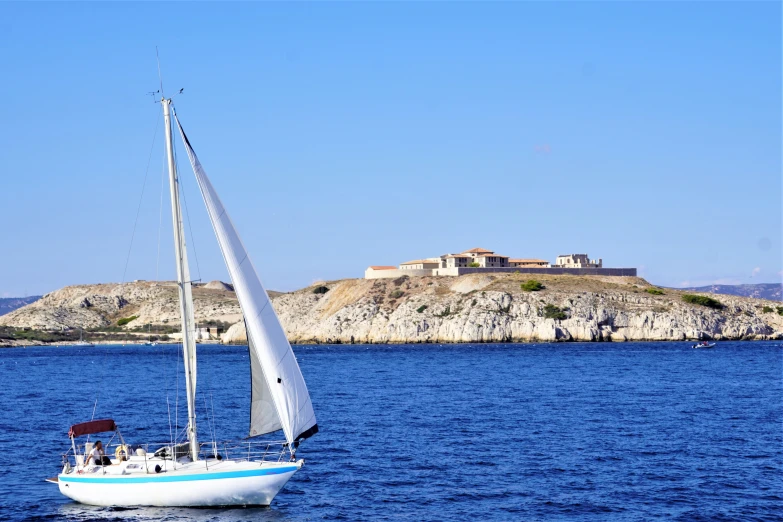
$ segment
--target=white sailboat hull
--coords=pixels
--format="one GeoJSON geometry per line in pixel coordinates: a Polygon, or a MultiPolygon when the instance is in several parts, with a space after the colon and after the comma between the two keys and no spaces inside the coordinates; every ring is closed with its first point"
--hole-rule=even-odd
{"type": "Polygon", "coordinates": [[[178,507],[238,506],[249,505],[267,506],[304,462],[300,460],[292,463],[246,462],[225,466],[218,465],[205,469],[203,465],[197,467],[193,465],[161,473],[144,473],[122,474],[101,472],[80,474],[74,472],[57,475],[60,493],[80,503],[99,506],[133,507],[138,506],[178,507]]]}

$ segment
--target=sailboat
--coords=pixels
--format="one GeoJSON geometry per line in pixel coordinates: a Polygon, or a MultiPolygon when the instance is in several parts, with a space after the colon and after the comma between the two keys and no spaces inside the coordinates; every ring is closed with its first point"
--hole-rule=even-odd
{"type": "Polygon", "coordinates": [[[188,418],[187,441],[133,446],[126,445],[114,419],[99,419],[72,425],[69,431],[71,449],[64,455],[62,472],[48,481],[57,483],[62,494],[81,503],[104,506],[210,506],[269,505],[277,493],[305,462],[295,456],[300,442],[316,433],[318,428],[309,393],[293,352],[271,303],[237,231],[197,157],[172,106],[172,100],[161,97],[163,111],[177,273],[188,418]],[[184,144],[239,302],[247,329],[251,377],[249,439],[235,443],[200,443],[197,439],[195,399],[197,378],[196,336],[191,282],[180,202],[180,181],[173,154],[172,112],[184,144]],[[91,443],[77,444],[78,438],[104,432],[113,432],[112,438],[106,446],[109,454],[114,440],[114,457],[90,458],[91,443]],[[282,430],[286,440],[271,442],[255,442],[254,437],[282,430]]]}
{"type": "Polygon", "coordinates": [[[83,340],[83,329],[80,328],[80,337],[79,341],[75,342],[74,342],[72,346],[92,346],[92,343],[83,340]]]}
{"type": "Polygon", "coordinates": [[[141,345],[145,346],[157,346],[157,342],[152,341],[151,330],[151,323],[148,323],[148,340],[141,345]]]}

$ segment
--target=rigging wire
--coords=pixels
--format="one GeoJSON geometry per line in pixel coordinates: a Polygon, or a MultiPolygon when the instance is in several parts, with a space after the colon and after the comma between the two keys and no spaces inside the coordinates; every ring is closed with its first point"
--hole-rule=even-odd
{"type": "Polygon", "coordinates": [[[218,452],[217,447],[216,426],[216,422],[214,412],[214,400],[212,392],[211,393],[211,389],[209,393],[210,397],[211,411],[212,412],[211,419],[212,419],[213,435],[214,453],[216,457],[218,452]]]}
{"type": "MultiPolygon", "coordinates": [[[[155,126],[146,168],[143,183],[133,227],[130,243],[126,260],[121,284],[125,283],[126,276],[134,239],[144,195],[150,167],[151,161],[160,120],[160,114],[155,117],[155,126]]],[[[102,358],[103,364],[101,364],[100,377],[97,382],[95,397],[91,420],[94,420],[100,395],[100,385],[105,382],[105,378],[107,367],[106,360],[109,358],[108,347],[103,352],[102,358]]],[[[117,304],[121,307],[121,302],[117,304]]]]}
{"type": "Polygon", "coordinates": [[[126,276],[130,257],[135,236],[135,233],[139,217],[142,204],[152,156],[154,149],[155,142],[160,121],[160,114],[156,118],[155,128],[153,138],[151,145],[141,193],[134,223],[129,247],[122,279],[122,283],[125,283],[126,276]]]}
{"type": "MultiPolygon", "coordinates": [[[[166,345],[161,342],[161,354],[162,362],[161,367],[163,374],[162,380],[165,384],[165,392],[170,440],[170,444],[174,445],[174,440],[171,411],[170,402],[170,379],[167,378],[168,374],[167,368],[169,367],[168,362],[169,355],[166,345]]],[[[158,237],[156,267],[156,281],[159,281],[159,271],[161,244],[162,226],[163,195],[165,186],[166,176],[166,152],[164,147],[162,158],[161,181],[160,187],[159,208],[159,218],[158,237]]],[[[173,356],[177,356],[176,349],[173,356]]]]}
{"type": "Polygon", "coordinates": [[[207,425],[213,448],[213,454],[217,454],[216,444],[216,440],[214,424],[210,422],[210,418],[208,405],[206,399],[206,394],[202,393],[202,399],[204,403],[204,409],[207,414],[207,425]]]}
{"type": "Polygon", "coordinates": [[[159,216],[158,239],[157,247],[156,268],[156,274],[155,279],[159,282],[159,268],[161,244],[162,220],[163,201],[163,197],[166,175],[166,152],[164,147],[163,153],[162,170],[159,201],[159,216]]]}

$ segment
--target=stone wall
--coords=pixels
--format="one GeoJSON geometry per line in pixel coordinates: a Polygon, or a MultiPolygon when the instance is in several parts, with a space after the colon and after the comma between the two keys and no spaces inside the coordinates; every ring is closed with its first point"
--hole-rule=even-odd
{"type": "Polygon", "coordinates": [[[490,268],[481,268],[461,267],[459,268],[442,268],[433,270],[431,275],[444,276],[458,276],[470,274],[497,273],[511,273],[534,274],[557,275],[597,276],[637,277],[637,268],[533,268],[518,267],[490,268]]]}
{"type": "Polygon", "coordinates": [[[392,279],[400,277],[404,275],[411,276],[433,276],[433,269],[405,269],[383,270],[377,270],[367,269],[365,272],[365,279],[392,279]]]}

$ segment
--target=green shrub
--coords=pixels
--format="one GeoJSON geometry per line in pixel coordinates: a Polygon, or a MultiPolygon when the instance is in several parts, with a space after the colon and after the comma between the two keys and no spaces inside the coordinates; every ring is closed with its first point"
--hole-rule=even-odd
{"type": "Polygon", "coordinates": [[[536,280],[529,280],[521,284],[521,290],[530,292],[539,291],[545,288],[543,284],[536,280]]]}
{"type": "Polygon", "coordinates": [[[783,316],[783,307],[776,307],[776,308],[778,315],[779,315],[783,316]]]}
{"type": "Polygon", "coordinates": [[[428,305],[423,305],[416,309],[416,311],[419,313],[421,313],[425,311],[428,307],[428,305]]]}
{"type": "Polygon", "coordinates": [[[690,294],[682,294],[682,300],[688,303],[695,304],[708,307],[715,309],[720,309],[724,308],[724,305],[718,301],[712,298],[705,296],[690,294]]]}
{"type": "Polygon", "coordinates": [[[653,295],[664,295],[664,291],[662,289],[655,287],[648,287],[647,289],[646,287],[646,292],[653,295]]]}
{"type": "Polygon", "coordinates": [[[395,299],[401,297],[403,294],[404,296],[404,291],[398,289],[393,291],[389,294],[391,298],[395,299]]]}
{"type": "Polygon", "coordinates": [[[772,313],[773,311],[773,309],[772,308],[768,306],[764,306],[762,309],[762,313],[772,313]]]}
{"type": "Polygon", "coordinates": [[[547,304],[544,308],[544,317],[557,320],[563,320],[569,318],[565,312],[565,311],[556,306],[551,304],[547,304]]]}
{"type": "Polygon", "coordinates": [[[325,286],[321,285],[314,288],[313,291],[314,294],[324,294],[328,292],[330,290],[325,286]]]}
{"type": "Polygon", "coordinates": [[[130,316],[132,317],[122,318],[117,321],[117,325],[120,326],[124,326],[138,318],[138,316],[130,316]]]}
{"type": "Polygon", "coordinates": [[[480,266],[480,264],[476,262],[472,262],[468,264],[468,267],[475,268],[481,267],[480,266]]]}

